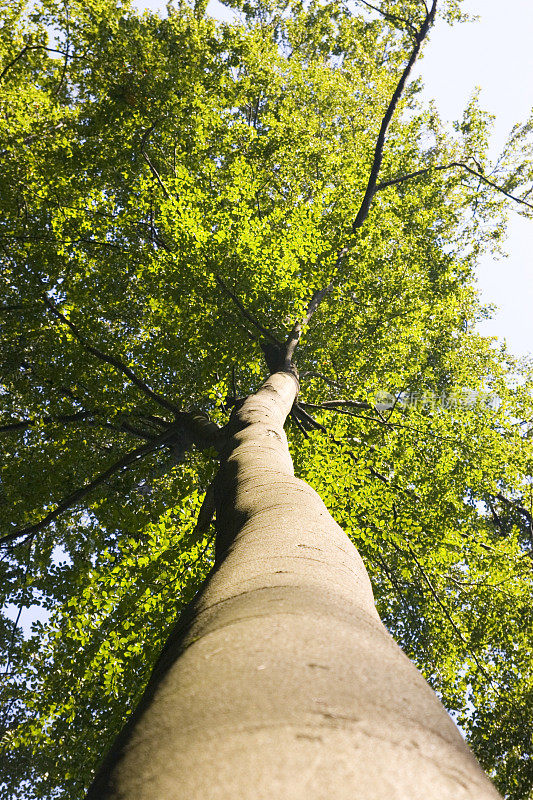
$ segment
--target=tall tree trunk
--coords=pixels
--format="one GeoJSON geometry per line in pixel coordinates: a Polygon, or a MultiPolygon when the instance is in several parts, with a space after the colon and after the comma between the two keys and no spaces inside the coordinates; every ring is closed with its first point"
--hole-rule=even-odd
{"type": "Polygon", "coordinates": [[[283,426],[298,389],[292,374],[281,372],[272,375],[255,395],[249,396],[239,411],[217,481],[217,563],[200,594],[167,643],[140,706],[116,742],[89,791],[88,800],[246,800],[250,798],[382,800],[486,800],[500,797],[480,768],[435,694],[385,630],[375,610],[370,582],[360,556],[313,489],[295,477],[283,426]]]}

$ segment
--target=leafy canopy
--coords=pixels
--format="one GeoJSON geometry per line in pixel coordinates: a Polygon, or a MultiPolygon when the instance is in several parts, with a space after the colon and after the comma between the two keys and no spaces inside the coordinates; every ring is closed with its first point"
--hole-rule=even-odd
{"type": "MultiPolygon", "coordinates": [[[[93,769],[139,696],[170,627],[213,563],[212,529],[196,523],[202,497],[216,470],[215,454],[200,428],[206,417],[224,426],[235,403],[258,387],[279,347],[300,320],[296,357],[303,390],[288,429],[297,474],[314,486],[365,558],[383,620],[459,721],[483,764],[509,798],[526,799],[533,783],[529,712],[533,705],[531,662],[532,446],[532,371],[474,332],[482,315],[472,278],[480,251],[498,247],[510,203],[527,215],[532,174],[527,154],[531,122],[515,128],[499,161],[490,165],[486,152],[490,120],[474,99],[452,131],[417,100],[417,83],[402,87],[377,161],[380,130],[429,10],[420,0],[303,3],[262,0],[231,2],[236,21],[216,23],[202,4],[169,6],[165,19],[110,0],[20,2],[1,5],[0,135],[4,170],[0,188],[1,402],[2,585],[7,606],[0,627],[6,663],[3,693],[4,798],[81,798],[93,769]],[[21,608],[38,605],[49,614],[26,639],[15,618],[21,608]],[[309,302],[319,291],[321,301],[310,316],[309,302]],[[380,167],[370,194],[369,174],[380,167]]],[[[440,10],[449,21],[461,19],[460,3],[450,2],[440,10]]]]}

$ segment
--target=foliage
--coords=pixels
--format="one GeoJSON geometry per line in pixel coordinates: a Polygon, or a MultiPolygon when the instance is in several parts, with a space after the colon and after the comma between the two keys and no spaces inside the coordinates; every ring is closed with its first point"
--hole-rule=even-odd
{"type": "MultiPolygon", "coordinates": [[[[473,100],[452,132],[417,101],[417,85],[407,86],[388,131],[376,192],[365,224],[350,234],[367,186],[379,129],[423,17],[424,5],[416,0],[382,1],[379,13],[368,4],[235,2],[236,22],[216,23],[201,4],[170,6],[165,19],[108,0],[19,2],[1,8],[0,134],[5,173],[0,192],[2,367],[1,485],[4,598],[16,607],[40,605],[50,613],[27,640],[5,615],[0,630],[10,680],[3,684],[4,798],[81,798],[92,770],[141,692],[154,660],[180,608],[192,597],[212,563],[212,534],[194,527],[200,503],[217,467],[213,451],[194,447],[183,414],[201,410],[222,426],[236,401],[256,389],[265,371],[261,342],[284,339],[316,290],[328,287],[322,302],[303,330],[296,357],[301,379],[301,409],[316,419],[292,419],[288,431],[297,474],[314,486],[365,557],[383,620],[459,721],[483,764],[509,798],[524,800],[533,787],[529,712],[531,708],[532,402],[532,372],[473,331],[481,310],[471,281],[481,251],[499,246],[511,193],[525,215],[532,168],[525,156],[531,123],[514,130],[500,162],[490,165],[485,152],[490,121],[473,100]],[[69,495],[68,507],[35,532],[15,537],[49,515],[69,495]],[[78,488],[97,478],[93,491],[77,497],[78,488]]],[[[449,21],[461,18],[458,2],[442,8],[449,21]]]]}

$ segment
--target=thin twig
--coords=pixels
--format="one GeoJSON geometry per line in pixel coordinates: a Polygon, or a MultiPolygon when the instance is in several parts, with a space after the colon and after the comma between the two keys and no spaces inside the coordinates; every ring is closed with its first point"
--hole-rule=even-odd
{"type": "Polygon", "coordinates": [[[447,608],[438,595],[429,578],[417,557],[411,547],[408,544],[407,549],[415,562],[423,578],[436,602],[440,606],[454,631],[463,644],[469,649],[471,655],[480,671],[489,682],[494,686],[493,682],[483,666],[480,662],[476,654],[471,648],[471,642],[466,639],[456,624],[447,608]]]}
{"type": "Polygon", "coordinates": [[[511,500],[501,493],[497,493],[496,498],[498,499],[510,508],[512,508],[525,517],[528,527],[528,538],[533,546],[533,518],[529,511],[522,505],[520,500],[511,500]]]}
{"type": "Polygon", "coordinates": [[[361,409],[373,410],[375,407],[368,403],[359,401],[343,400],[337,400],[322,401],[324,402],[317,404],[304,402],[300,402],[301,406],[319,409],[334,409],[346,406],[361,409]]]}
{"type": "MultiPolygon", "coordinates": [[[[285,367],[289,368],[292,364],[294,353],[302,335],[303,327],[308,324],[322,301],[333,288],[333,284],[331,282],[328,286],[314,292],[308,305],[304,318],[295,322],[288,336],[284,346],[285,358],[285,367]]],[[[339,255],[337,258],[336,266],[339,261],[339,255]]]]}
{"type": "Polygon", "coordinates": [[[157,169],[149,157],[145,148],[149,137],[159,122],[156,121],[145,131],[141,139],[141,154],[143,158],[148,165],[152,173],[159,185],[165,195],[166,199],[170,199],[170,195],[157,169]]]}
{"type": "Polygon", "coordinates": [[[170,195],[167,189],[160,176],[158,171],[154,165],[145,151],[143,150],[141,153],[143,158],[148,165],[153,175],[156,179],[164,194],[166,199],[170,199],[170,195]]]}
{"type": "Polygon", "coordinates": [[[158,404],[170,411],[174,414],[179,413],[179,409],[164,397],[153,390],[143,381],[128,367],[116,357],[111,356],[92,345],[87,341],[72,322],[60,312],[48,298],[44,296],[43,301],[50,311],[68,327],[76,338],[86,350],[102,361],[113,366],[123,374],[127,376],[132,383],[158,404]]]}
{"type": "Polygon", "coordinates": [[[227,295],[234,303],[244,317],[266,338],[278,346],[282,345],[273,334],[259,322],[255,316],[248,311],[236,295],[218,275],[214,273],[214,277],[217,284],[227,295]]]}
{"type": "MultiPolygon", "coordinates": [[[[9,70],[28,52],[32,50],[44,50],[42,51],[57,53],[61,55],[66,55],[64,51],[55,48],[51,48],[43,45],[25,45],[22,49],[4,68],[0,74],[0,82],[1,82],[9,70]]],[[[88,60],[81,56],[76,56],[77,59],[88,60]]]]}
{"type": "Polygon", "coordinates": [[[380,191],[384,189],[421,176],[432,171],[437,171],[448,170],[454,168],[461,168],[478,178],[490,187],[517,203],[533,209],[533,204],[526,202],[525,199],[517,197],[496,184],[488,178],[480,171],[473,169],[463,162],[457,161],[453,161],[448,164],[432,166],[425,168],[379,183],[376,187],[375,192],[380,191]]]}
{"type": "Polygon", "coordinates": [[[337,389],[341,389],[342,390],[347,389],[345,385],[331,379],[321,373],[311,370],[307,370],[301,373],[301,378],[302,380],[309,376],[317,378],[323,380],[327,384],[337,389]]]}
{"type": "Polygon", "coordinates": [[[15,304],[11,305],[6,305],[0,306],[0,313],[16,311],[23,310],[27,308],[33,307],[27,304],[26,304],[15,304]]]}
{"type": "Polygon", "coordinates": [[[80,421],[93,416],[93,412],[85,412],[81,411],[67,415],[60,415],[56,417],[46,416],[39,419],[31,419],[21,420],[0,426],[0,433],[9,432],[19,430],[26,430],[27,428],[42,424],[63,424],[80,421]]]}
{"type": "Polygon", "coordinates": [[[52,94],[52,96],[57,96],[59,93],[62,87],[66,73],[69,58],[70,40],[70,30],[69,9],[67,0],[65,0],[66,35],[65,52],[64,61],[62,71],[59,82],[56,88],[52,94]]]}
{"type": "Polygon", "coordinates": [[[291,409],[290,414],[291,419],[306,439],[308,439],[309,435],[307,431],[293,409],[291,409]]]}
{"type": "Polygon", "coordinates": [[[19,622],[24,606],[24,592],[26,588],[31,560],[31,555],[32,547],[30,546],[27,553],[26,562],[22,584],[21,590],[22,592],[22,598],[19,606],[17,615],[14,621],[10,639],[6,652],[7,656],[6,661],[6,666],[3,674],[6,675],[8,674],[11,661],[12,651],[19,622]]]}
{"type": "Polygon", "coordinates": [[[383,570],[386,574],[394,590],[406,608],[408,613],[412,613],[413,610],[397,581],[394,574],[381,555],[377,554],[376,557],[378,562],[380,563],[383,570]]]}
{"type": "MultiPolygon", "coordinates": [[[[396,22],[405,24],[412,34],[416,36],[417,32],[411,21],[406,18],[386,12],[373,5],[366,0],[356,0],[359,2],[383,16],[386,19],[392,22],[396,22]]],[[[429,12],[426,7],[427,14],[429,12]]]]}
{"type": "MultiPolygon", "coordinates": [[[[437,7],[437,0],[433,0],[431,11],[427,13],[419,31],[415,31],[415,43],[407,64],[402,73],[382,120],[375,147],[373,159],[366,189],[358,211],[352,225],[352,232],[355,233],[363,224],[367,218],[372,201],[376,191],[377,181],[382,164],[387,131],[398,103],[403,94],[406,82],[418,56],[422,44],[434,20],[437,7]]],[[[290,332],[285,345],[287,367],[291,365],[293,356],[301,337],[303,326],[308,323],[322,301],[332,291],[334,284],[333,278],[327,287],[315,291],[309,303],[305,317],[295,322],[290,332]]],[[[349,243],[338,251],[332,274],[335,278],[344,259],[353,245],[349,243]]]]}

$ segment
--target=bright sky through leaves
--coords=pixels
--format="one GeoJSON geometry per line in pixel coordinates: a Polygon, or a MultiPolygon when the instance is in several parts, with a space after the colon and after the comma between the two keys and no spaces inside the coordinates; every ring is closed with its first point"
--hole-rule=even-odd
{"type": "MultiPolygon", "coordinates": [[[[504,10],[500,0],[467,0],[463,9],[479,19],[452,28],[442,22],[435,27],[415,74],[422,76],[425,86],[424,97],[435,100],[441,116],[446,120],[460,119],[464,108],[476,87],[481,87],[480,105],[495,116],[491,153],[496,156],[501,149],[512,126],[528,117],[533,106],[532,78],[533,74],[533,7],[529,0],[507,0],[504,10]]],[[[533,350],[533,265],[532,257],[533,233],[531,222],[518,216],[515,209],[511,207],[505,249],[509,258],[496,260],[487,254],[479,262],[478,280],[484,303],[497,306],[493,318],[479,325],[483,334],[505,339],[512,353],[519,356],[531,354],[533,350]]],[[[210,0],[209,11],[219,19],[229,18],[230,14],[217,0],[210,0]]],[[[156,0],[146,3],[140,0],[136,4],[139,9],[147,8],[164,13],[165,4],[156,0]]]]}

